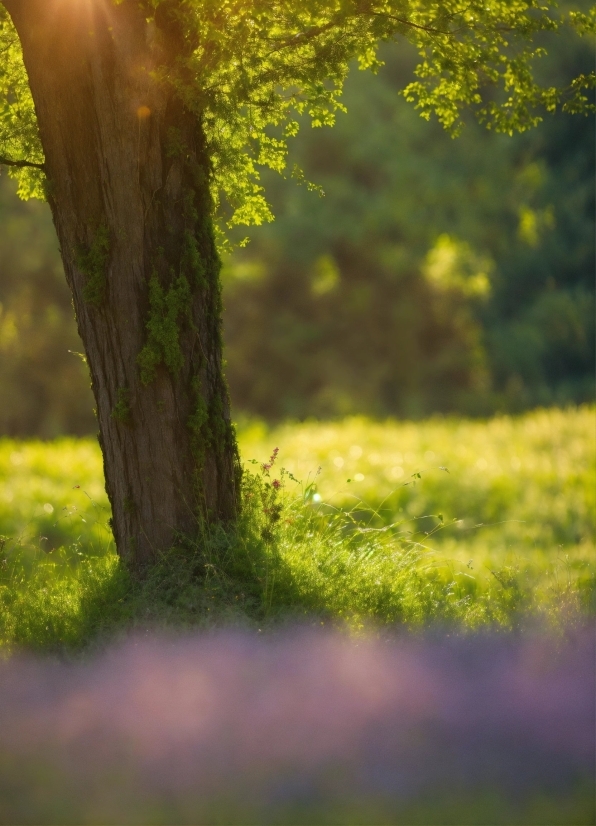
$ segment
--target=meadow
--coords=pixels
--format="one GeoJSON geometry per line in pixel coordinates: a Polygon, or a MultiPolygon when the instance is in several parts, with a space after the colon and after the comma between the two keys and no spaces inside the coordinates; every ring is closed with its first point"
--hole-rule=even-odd
{"type": "Polygon", "coordinates": [[[596,487],[595,409],[588,407],[540,410],[516,418],[504,416],[482,421],[437,418],[419,422],[373,421],[358,417],[334,423],[307,422],[270,429],[260,422],[244,422],[237,430],[246,469],[243,518],[234,534],[202,530],[183,547],[173,549],[144,583],[133,583],[119,564],[108,525],[109,509],[103,485],[100,450],[93,440],[58,439],[52,442],[3,440],[0,444],[1,640],[5,647],[77,648],[126,628],[236,624],[264,626],[290,617],[315,618],[324,623],[347,623],[352,627],[399,622],[414,626],[447,622],[473,629],[490,623],[509,628],[535,618],[556,624],[575,614],[594,610],[594,522],[596,487]],[[264,467],[276,447],[280,450],[272,468],[264,467]]]}
{"type": "Polygon", "coordinates": [[[110,534],[100,452],[94,440],[5,441],[0,442],[0,729],[0,823],[416,824],[495,825],[594,824],[593,647],[594,580],[595,408],[584,407],[475,421],[438,418],[415,423],[354,418],[334,423],[307,422],[270,429],[256,421],[242,423],[237,432],[245,465],[242,515],[234,531],[202,527],[165,554],[144,580],[134,580],[120,564],[110,534]]]}

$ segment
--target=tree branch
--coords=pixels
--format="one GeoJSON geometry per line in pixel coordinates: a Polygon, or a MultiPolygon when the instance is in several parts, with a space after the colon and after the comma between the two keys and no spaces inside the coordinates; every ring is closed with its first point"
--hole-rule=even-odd
{"type": "MultiPolygon", "coordinates": [[[[274,49],[272,53],[288,47],[301,45],[334,28],[344,22],[343,20],[331,20],[326,24],[308,29],[307,31],[301,32],[278,41],[279,45],[274,49]]],[[[421,25],[397,16],[380,12],[371,12],[360,12],[356,16],[361,16],[382,17],[393,21],[405,26],[423,31],[432,34],[437,34],[450,36],[452,32],[439,29],[429,26],[421,25]]]]}
{"type": "Polygon", "coordinates": [[[368,15],[378,17],[382,17],[399,23],[407,27],[413,28],[433,34],[440,34],[449,36],[451,32],[424,25],[417,24],[409,20],[393,15],[380,12],[367,12],[368,15]]]}
{"type": "Polygon", "coordinates": [[[12,166],[19,168],[25,168],[29,167],[38,169],[45,172],[45,163],[38,163],[25,160],[13,160],[0,156],[0,165],[12,166]]]}
{"type": "Polygon", "coordinates": [[[319,35],[328,31],[338,25],[337,21],[333,20],[321,26],[312,27],[306,31],[298,33],[278,41],[279,45],[272,52],[280,51],[283,48],[290,46],[301,45],[311,40],[319,35]]]}

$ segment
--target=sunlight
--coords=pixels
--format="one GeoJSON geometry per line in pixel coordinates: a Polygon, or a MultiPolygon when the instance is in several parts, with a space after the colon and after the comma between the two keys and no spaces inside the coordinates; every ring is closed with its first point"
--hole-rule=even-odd
{"type": "Polygon", "coordinates": [[[109,0],[47,0],[44,10],[49,18],[50,14],[54,18],[53,23],[58,22],[62,25],[79,22],[81,25],[88,26],[88,33],[90,37],[94,37],[96,33],[96,28],[99,23],[111,31],[111,24],[115,5],[109,0]]]}

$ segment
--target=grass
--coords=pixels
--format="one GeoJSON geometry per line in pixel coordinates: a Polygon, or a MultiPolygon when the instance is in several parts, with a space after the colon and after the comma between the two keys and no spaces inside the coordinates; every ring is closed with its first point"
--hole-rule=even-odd
{"type": "Polygon", "coordinates": [[[286,467],[300,478],[319,466],[323,469],[317,482],[321,500],[352,511],[377,525],[399,524],[401,534],[415,539],[455,579],[473,581],[482,588],[496,575],[523,583],[535,592],[557,591],[566,586],[588,587],[594,576],[594,517],[596,513],[596,412],[592,406],[566,410],[541,410],[517,418],[499,417],[483,422],[439,418],[419,423],[373,422],[358,418],[331,425],[310,424],[285,426],[272,433],[255,424],[244,430],[242,444],[245,454],[266,454],[274,442],[281,444],[286,467]]]}
{"type": "Polygon", "coordinates": [[[0,441],[0,612],[0,643],[8,650],[16,646],[68,650],[95,643],[130,628],[208,626],[233,623],[261,627],[297,616],[319,623],[366,624],[401,622],[410,626],[447,621],[470,629],[491,623],[510,628],[536,615],[556,623],[582,609],[594,609],[593,521],[596,492],[595,408],[538,411],[517,418],[501,417],[486,422],[434,419],[414,424],[351,419],[336,423],[289,424],[274,430],[252,421],[238,429],[242,456],[261,463],[279,446],[279,459],[269,472],[247,462],[243,517],[235,533],[211,531],[169,551],[144,583],[133,583],[119,564],[107,525],[109,510],[103,486],[99,448],[90,440],[61,439],[51,443],[0,441]]]}

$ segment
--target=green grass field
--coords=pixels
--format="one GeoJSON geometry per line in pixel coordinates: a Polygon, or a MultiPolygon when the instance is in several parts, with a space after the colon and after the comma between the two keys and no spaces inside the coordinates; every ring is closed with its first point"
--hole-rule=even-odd
{"type": "Polygon", "coordinates": [[[316,481],[322,501],[359,513],[366,521],[374,511],[373,524],[399,524],[404,535],[413,535],[439,561],[479,577],[490,575],[489,569],[506,565],[525,570],[558,572],[563,577],[573,577],[588,569],[593,558],[596,505],[596,409],[588,407],[564,411],[555,409],[538,411],[518,418],[502,417],[483,422],[439,418],[419,423],[375,422],[355,418],[336,424],[289,425],[270,432],[256,424],[242,430],[240,442],[244,457],[266,457],[273,446],[280,445],[280,462],[298,478],[312,480],[319,466],[321,471],[316,481]]]}
{"type": "Polygon", "coordinates": [[[0,637],[5,645],[79,645],[104,629],[138,622],[197,624],[222,621],[262,623],[288,613],[356,623],[455,621],[471,626],[488,621],[510,625],[524,615],[556,616],[594,606],[594,522],[596,491],[596,409],[539,410],[517,418],[501,417],[484,422],[437,418],[417,423],[377,422],[356,418],[336,423],[288,424],[273,430],[253,421],[239,427],[239,442],[246,467],[257,474],[246,484],[244,521],[234,537],[211,533],[200,538],[182,553],[174,552],[144,585],[132,584],[118,563],[107,524],[109,509],[103,486],[100,450],[93,440],[62,439],[47,443],[0,440],[0,543],[2,547],[0,637]],[[269,479],[260,475],[258,463],[265,461],[276,446],[280,455],[269,479]],[[285,468],[280,494],[268,484],[285,468]]]}

